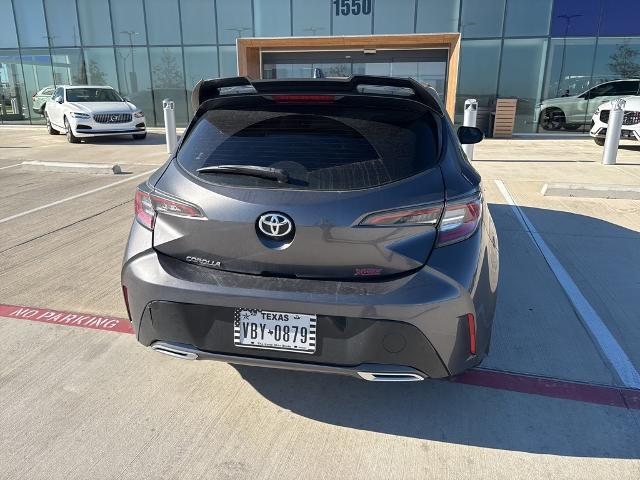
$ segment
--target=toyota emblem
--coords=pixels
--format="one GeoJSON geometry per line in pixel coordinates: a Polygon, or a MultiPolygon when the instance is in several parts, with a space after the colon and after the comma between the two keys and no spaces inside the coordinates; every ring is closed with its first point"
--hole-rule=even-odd
{"type": "Polygon", "coordinates": [[[272,238],[279,239],[288,235],[293,229],[293,224],[292,220],[283,214],[277,213],[265,213],[259,217],[258,223],[258,227],[261,232],[267,236],[272,238]]]}

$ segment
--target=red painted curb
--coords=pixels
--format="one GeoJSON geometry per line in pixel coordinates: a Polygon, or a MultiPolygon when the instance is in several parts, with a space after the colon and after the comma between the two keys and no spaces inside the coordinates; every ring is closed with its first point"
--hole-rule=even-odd
{"type": "Polygon", "coordinates": [[[3,317],[26,320],[85,328],[122,333],[133,333],[133,329],[129,320],[115,317],[97,316],[96,315],[71,312],[40,308],[0,304],[0,317],[3,317]]]}
{"type": "MultiPolygon", "coordinates": [[[[451,382],[535,395],[631,409],[640,410],[640,390],[628,389],[567,381],[558,379],[483,369],[473,369],[448,380],[451,382]]],[[[40,308],[0,304],[0,317],[19,319],[61,325],[132,334],[133,330],[129,319],[110,317],[40,308]]]]}
{"type": "Polygon", "coordinates": [[[581,383],[557,379],[490,370],[477,369],[470,370],[459,376],[452,378],[451,381],[466,384],[530,394],[540,395],[548,397],[579,401],[596,404],[635,409],[640,409],[640,391],[622,389],[615,387],[581,383]]]}

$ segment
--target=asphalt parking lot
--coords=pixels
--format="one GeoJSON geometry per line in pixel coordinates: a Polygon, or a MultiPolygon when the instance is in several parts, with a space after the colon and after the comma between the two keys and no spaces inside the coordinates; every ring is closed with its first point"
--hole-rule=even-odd
{"type": "Polygon", "coordinates": [[[499,234],[501,261],[499,296],[490,355],[479,369],[452,381],[429,381],[406,384],[374,384],[347,378],[169,359],[139,345],[128,331],[119,278],[121,259],[131,221],[134,187],[167,158],[162,131],[151,132],[145,141],[99,139],[73,146],[37,127],[0,127],[0,462],[0,478],[230,478],[538,478],[640,479],[640,200],[542,196],[541,187],[550,181],[640,187],[640,146],[623,145],[616,166],[599,165],[601,149],[588,139],[535,139],[487,140],[476,147],[475,167],[482,173],[485,194],[499,234]],[[25,160],[119,163],[125,173],[116,175],[25,171],[19,164],[25,160]]]}

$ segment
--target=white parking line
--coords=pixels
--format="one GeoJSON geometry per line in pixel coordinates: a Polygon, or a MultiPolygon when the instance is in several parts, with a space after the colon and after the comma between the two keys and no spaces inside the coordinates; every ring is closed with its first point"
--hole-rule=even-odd
{"type": "Polygon", "coordinates": [[[85,196],[90,195],[109,188],[114,187],[138,178],[149,175],[157,169],[153,169],[133,176],[128,177],[122,180],[115,182],[84,192],[47,204],[7,217],[0,219],[0,224],[26,215],[73,200],[85,196]]]}
{"type": "Polygon", "coordinates": [[[19,163],[20,164],[16,164],[0,167],[0,170],[2,170],[18,166],[22,165],[19,163]]]}
{"type": "Polygon", "coordinates": [[[531,222],[514,200],[504,183],[497,178],[495,182],[499,190],[534,243],[539,249],[573,306],[575,311],[600,348],[603,353],[626,387],[640,388],[640,375],[625,352],[592,306],[581,292],[566,270],[544,241],[531,222]]]}

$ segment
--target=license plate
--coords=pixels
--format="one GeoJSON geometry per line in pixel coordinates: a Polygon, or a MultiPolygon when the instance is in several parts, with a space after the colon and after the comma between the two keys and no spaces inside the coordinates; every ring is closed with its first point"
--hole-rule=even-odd
{"type": "Polygon", "coordinates": [[[316,315],[310,315],[250,309],[236,309],[234,321],[234,344],[239,347],[299,352],[300,353],[314,353],[316,344],[316,315]]]}

